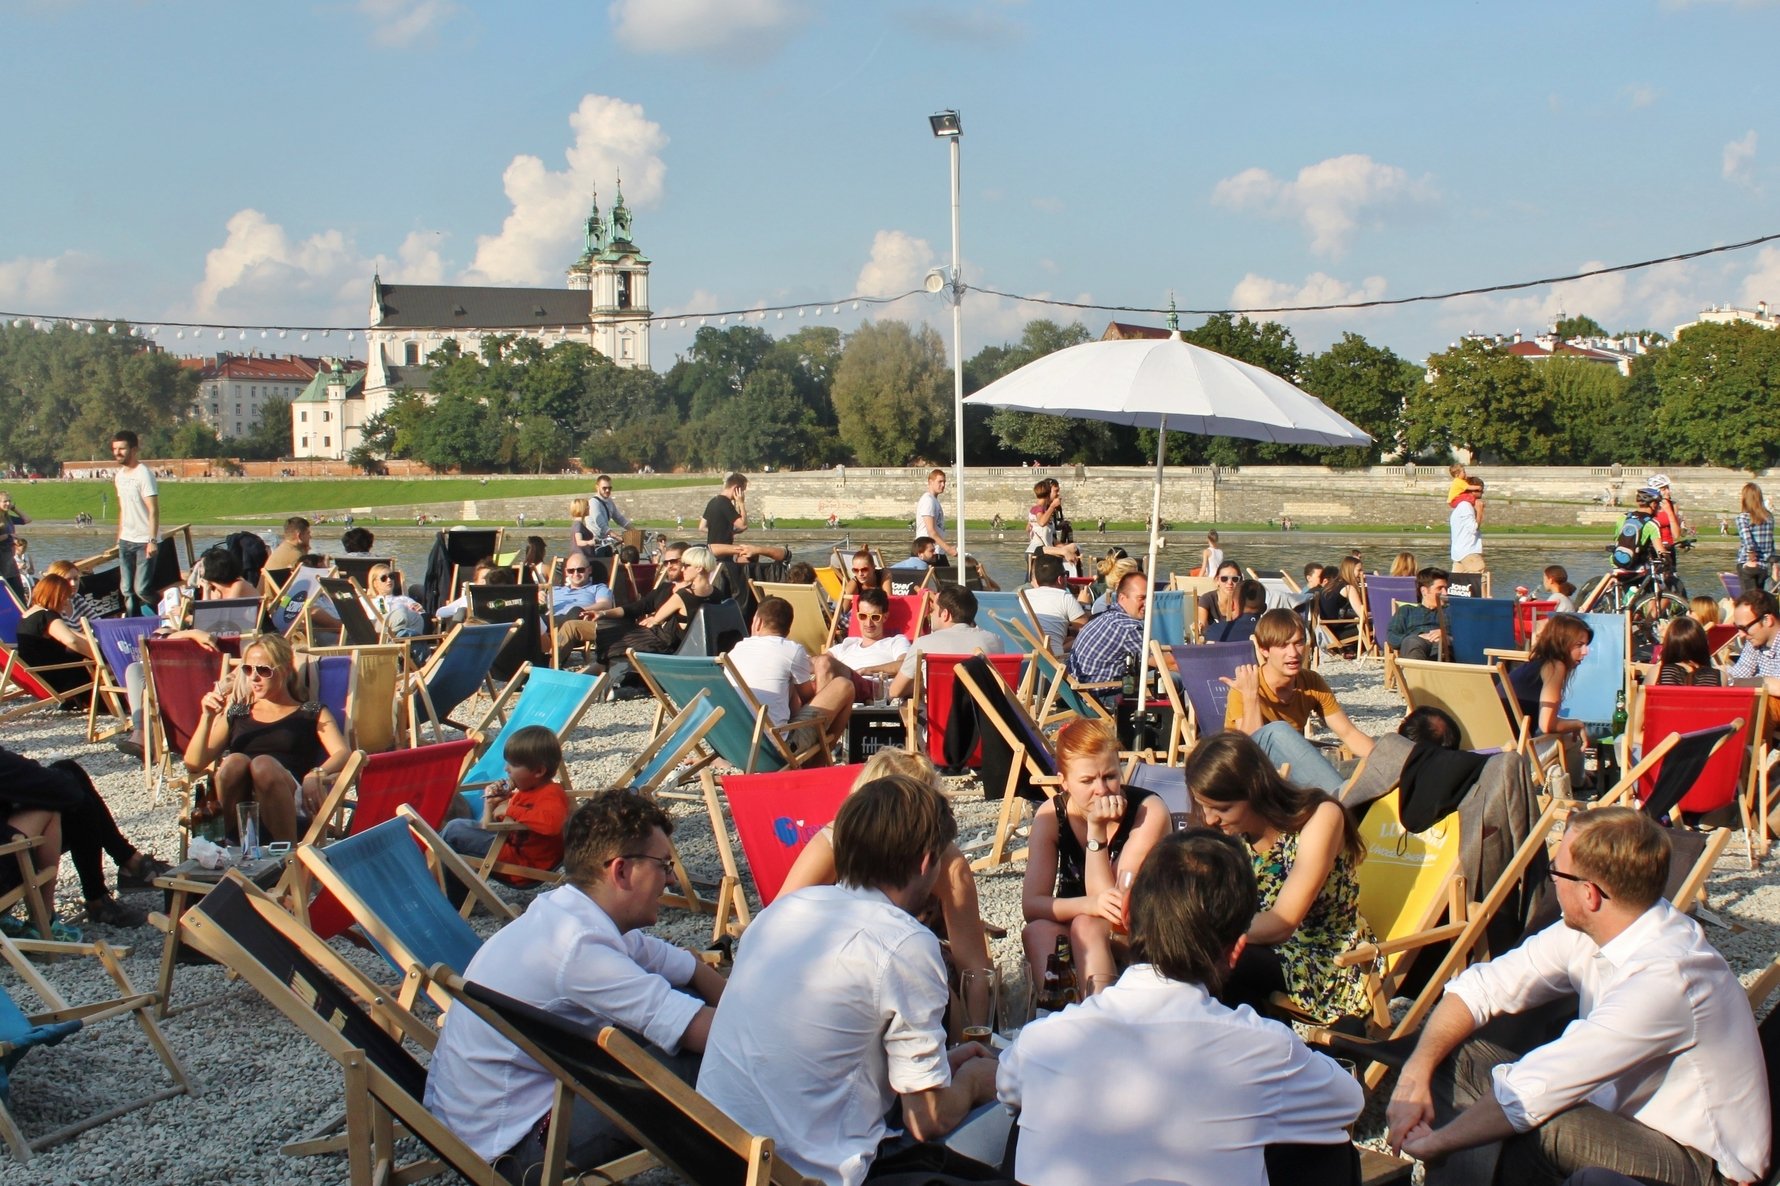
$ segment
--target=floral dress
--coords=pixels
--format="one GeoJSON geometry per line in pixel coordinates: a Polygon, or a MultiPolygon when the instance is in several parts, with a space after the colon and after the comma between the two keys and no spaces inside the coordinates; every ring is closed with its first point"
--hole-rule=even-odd
{"type": "MultiPolygon", "coordinates": [[[[1344,1015],[1369,1013],[1370,1007],[1362,966],[1336,967],[1334,957],[1360,943],[1375,941],[1372,932],[1358,911],[1359,891],[1353,859],[1344,852],[1338,857],[1331,873],[1296,932],[1275,947],[1283,969],[1287,996],[1297,1008],[1325,1025],[1344,1015]]],[[[1273,908],[1297,858],[1299,833],[1285,834],[1269,852],[1251,851],[1262,912],[1273,908]]]]}

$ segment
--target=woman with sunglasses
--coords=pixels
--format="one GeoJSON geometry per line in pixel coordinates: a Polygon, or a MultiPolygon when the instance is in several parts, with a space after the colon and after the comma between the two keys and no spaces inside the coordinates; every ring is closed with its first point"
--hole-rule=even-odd
{"type": "Polygon", "coordinates": [[[318,702],[300,702],[295,695],[294,656],[289,642],[280,635],[262,634],[244,644],[241,666],[202,699],[202,714],[184,757],[188,769],[201,770],[216,762],[214,779],[227,828],[234,829],[240,802],[258,802],[262,830],[267,841],[297,841],[301,825],[318,809],[334,775],[345,765],[351,752],[332,713],[318,702]]]}
{"type": "Polygon", "coordinates": [[[1204,640],[1208,635],[1208,627],[1235,619],[1240,614],[1239,589],[1242,578],[1241,568],[1235,561],[1226,559],[1216,568],[1216,588],[1197,599],[1196,636],[1204,640]]]}

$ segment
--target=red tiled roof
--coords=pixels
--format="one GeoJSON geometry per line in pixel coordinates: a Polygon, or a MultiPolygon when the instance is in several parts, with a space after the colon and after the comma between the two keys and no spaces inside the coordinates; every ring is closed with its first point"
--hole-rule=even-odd
{"type": "Polygon", "coordinates": [[[1154,339],[1164,339],[1170,337],[1170,331],[1165,328],[1111,321],[1103,335],[1101,340],[1154,339]]]}
{"type": "MultiPolygon", "coordinates": [[[[323,366],[325,360],[319,357],[289,356],[248,356],[221,355],[209,358],[181,358],[180,365],[198,370],[202,379],[227,379],[237,381],[277,381],[307,383],[323,366]]],[[[344,369],[349,372],[362,369],[366,366],[361,360],[343,360],[344,369]]]]}
{"type": "Polygon", "coordinates": [[[1523,341],[1509,345],[1507,349],[1508,353],[1523,357],[1547,357],[1551,352],[1534,342],[1530,341],[1523,341]]]}

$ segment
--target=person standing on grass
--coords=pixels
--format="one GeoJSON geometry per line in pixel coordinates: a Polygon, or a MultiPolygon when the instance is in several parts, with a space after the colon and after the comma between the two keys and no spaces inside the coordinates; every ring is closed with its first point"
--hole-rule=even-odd
{"type": "Polygon", "coordinates": [[[153,471],[139,460],[139,437],[131,430],[118,430],[111,440],[112,457],[118,463],[113,478],[118,503],[117,540],[121,586],[126,616],[141,615],[152,603],[152,573],[160,536],[158,486],[153,471]]]}

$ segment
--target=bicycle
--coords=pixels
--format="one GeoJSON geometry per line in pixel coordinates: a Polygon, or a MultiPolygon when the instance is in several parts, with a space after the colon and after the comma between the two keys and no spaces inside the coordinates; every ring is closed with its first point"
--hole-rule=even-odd
{"type": "MultiPolygon", "coordinates": [[[[1634,657],[1639,661],[1648,661],[1661,641],[1669,621],[1687,614],[1690,607],[1672,559],[1667,563],[1657,556],[1647,563],[1628,568],[1614,567],[1607,576],[1607,586],[1597,598],[1593,608],[1598,612],[1628,614],[1631,620],[1634,657]]],[[[1676,550],[1690,549],[1695,542],[1691,538],[1677,541],[1676,550]]]]}

